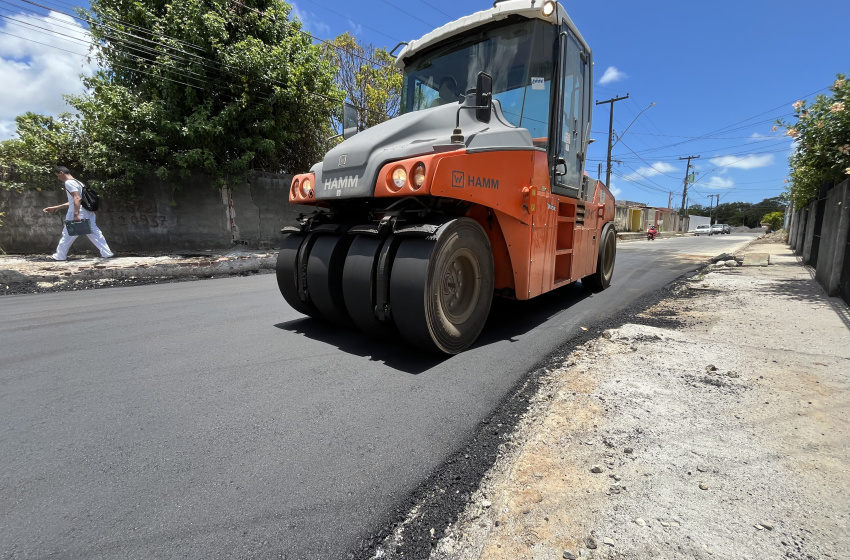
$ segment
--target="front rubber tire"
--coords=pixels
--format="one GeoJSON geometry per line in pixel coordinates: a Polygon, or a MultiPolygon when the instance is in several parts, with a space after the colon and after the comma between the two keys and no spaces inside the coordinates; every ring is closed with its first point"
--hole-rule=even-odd
{"type": "Polygon", "coordinates": [[[477,222],[468,218],[460,218],[443,225],[437,233],[437,239],[411,238],[402,240],[393,263],[390,282],[390,299],[393,319],[403,337],[413,344],[431,351],[453,354],[461,352],[473,344],[483,330],[492,302],[494,286],[494,264],[491,246],[485,232],[477,222]]]}
{"type": "Polygon", "coordinates": [[[276,274],[279,290],[286,301],[295,311],[314,318],[319,315],[317,310],[309,300],[303,301],[300,296],[298,287],[299,281],[306,282],[305,271],[301,271],[301,278],[298,277],[298,256],[303,244],[307,243],[306,250],[315,241],[308,235],[297,233],[292,233],[284,236],[276,264],[276,274]]]}
{"type": "Polygon", "coordinates": [[[343,297],[342,282],[343,269],[347,253],[353,237],[343,234],[323,234],[318,237],[311,249],[307,262],[306,270],[307,286],[310,300],[322,319],[341,326],[349,325],[350,321],[343,297]]]}

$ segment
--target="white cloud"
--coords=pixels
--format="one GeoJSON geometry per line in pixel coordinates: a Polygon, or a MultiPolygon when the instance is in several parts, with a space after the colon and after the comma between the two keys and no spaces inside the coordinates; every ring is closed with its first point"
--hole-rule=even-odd
{"type": "Polygon", "coordinates": [[[621,81],[627,78],[626,74],[620,71],[614,66],[609,66],[605,71],[598,83],[601,85],[605,85],[616,82],[621,81]]]}
{"type": "Polygon", "coordinates": [[[362,25],[356,23],[350,20],[348,22],[352,30],[354,35],[357,37],[359,37],[363,35],[363,29],[362,25]]]}
{"type": "Polygon", "coordinates": [[[641,179],[672,172],[677,170],[674,166],[668,163],[662,162],[658,162],[651,165],[651,167],[642,167],[636,170],[637,171],[624,177],[630,181],[636,181],[641,179]]]}
{"type": "Polygon", "coordinates": [[[729,189],[734,187],[734,182],[732,179],[715,176],[713,176],[707,181],[700,181],[698,184],[702,187],[713,189],[729,189]]]}
{"type": "Polygon", "coordinates": [[[24,26],[15,25],[9,21],[0,24],[0,28],[4,33],[0,35],[0,72],[3,82],[0,92],[0,141],[14,136],[15,129],[14,117],[29,111],[42,114],[54,115],[71,109],[62,98],[62,94],[80,94],[85,91],[79,77],[81,73],[91,75],[97,66],[87,61],[88,45],[55,34],[60,32],[89,42],[90,36],[85,29],[69,16],[51,12],[50,17],[21,14],[16,14],[15,19],[55,31],[51,33],[24,26]]]}
{"type": "Polygon", "coordinates": [[[773,154],[757,155],[752,154],[744,156],[721,156],[710,159],[711,164],[720,167],[749,170],[769,166],[775,164],[775,158],[773,154]]]}
{"type": "Polygon", "coordinates": [[[319,20],[313,12],[306,12],[300,9],[296,3],[291,3],[292,13],[295,18],[302,22],[304,30],[309,32],[320,39],[330,39],[330,26],[327,24],[319,20]]]}
{"type": "Polygon", "coordinates": [[[622,193],[622,189],[617,186],[616,185],[613,179],[612,178],[610,186],[608,184],[608,188],[611,193],[615,198],[615,199],[619,199],[619,198],[622,193]]]}

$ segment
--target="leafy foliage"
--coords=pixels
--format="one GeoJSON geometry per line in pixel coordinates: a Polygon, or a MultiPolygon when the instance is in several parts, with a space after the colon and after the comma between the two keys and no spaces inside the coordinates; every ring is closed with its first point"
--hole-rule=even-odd
{"type": "Polygon", "coordinates": [[[323,46],[326,55],[336,68],[336,80],[348,98],[358,109],[358,130],[364,130],[398,115],[402,85],[402,72],[394,67],[394,58],[384,49],[359,43],[356,38],[346,32],[323,46]]]}
{"type": "Polygon", "coordinates": [[[30,113],[16,116],[18,138],[0,143],[0,186],[22,190],[27,186],[39,189],[55,186],[56,181],[51,168],[59,164],[75,168],[82,166],[84,142],[80,122],[69,113],[62,113],[57,118],[30,113]]]}
{"type": "Polygon", "coordinates": [[[291,7],[281,0],[182,0],[173,3],[162,0],[93,0],[90,11],[80,11],[90,22],[91,33],[100,46],[92,53],[103,70],[83,80],[89,93],[67,98],[78,115],[53,119],[28,114],[24,129],[18,121],[20,141],[4,147],[0,155],[0,168],[10,168],[9,176],[31,178],[59,163],[87,177],[93,186],[112,192],[129,190],[135,179],[152,173],[173,184],[197,170],[212,175],[217,186],[239,182],[253,169],[280,172],[301,171],[317,160],[324,148],[324,139],[331,134],[330,115],[342,99],[342,92],[333,84],[334,69],[308,35],[300,32],[300,23],[289,20],[291,7]]]}
{"type": "Polygon", "coordinates": [[[773,212],[766,214],[762,217],[761,222],[769,224],[772,231],[778,230],[782,227],[784,220],[784,213],[780,212],[773,212]]]}
{"type": "Polygon", "coordinates": [[[759,227],[765,212],[778,212],[784,215],[784,209],[788,205],[783,197],[774,197],[765,199],[758,203],[736,202],[722,203],[712,208],[697,204],[690,206],[689,211],[690,215],[710,216],[718,223],[724,223],[734,226],[759,227]]]}
{"type": "Polygon", "coordinates": [[[843,74],[838,74],[837,79],[830,89],[831,95],[819,95],[810,106],[806,100],[793,103],[796,113],[796,123],[777,122],[777,126],[785,126],[786,134],[796,139],[796,148],[794,154],[788,159],[791,168],[790,183],[788,189],[797,209],[803,208],[816,197],[821,185],[826,182],[840,182],[850,176],[850,84],[843,74]]]}

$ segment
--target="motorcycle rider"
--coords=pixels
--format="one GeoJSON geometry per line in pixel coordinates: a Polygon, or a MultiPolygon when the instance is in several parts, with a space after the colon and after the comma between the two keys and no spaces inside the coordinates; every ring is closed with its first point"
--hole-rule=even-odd
{"type": "Polygon", "coordinates": [[[652,224],[654,225],[650,225],[647,231],[647,239],[650,240],[654,240],[657,235],[657,229],[656,225],[652,224]]]}

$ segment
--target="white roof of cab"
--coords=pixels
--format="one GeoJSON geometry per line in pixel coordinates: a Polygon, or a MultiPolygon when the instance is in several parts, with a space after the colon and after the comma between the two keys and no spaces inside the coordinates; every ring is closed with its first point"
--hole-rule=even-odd
{"type": "Polygon", "coordinates": [[[404,60],[426,48],[451,37],[458,35],[487,23],[502,20],[516,14],[532,19],[540,19],[556,25],[559,18],[567,22],[569,26],[587,50],[590,50],[562,5],[556,2],[556,9],[551,16],[544,16],[542,11],[545,0],[505,0],[498,3],[492,8],[474,13],[444,25],[418,39],[412,41],[404,47],[397,57],[396,64],[397,68],[403,68],[405,64],[404,60]]]}

